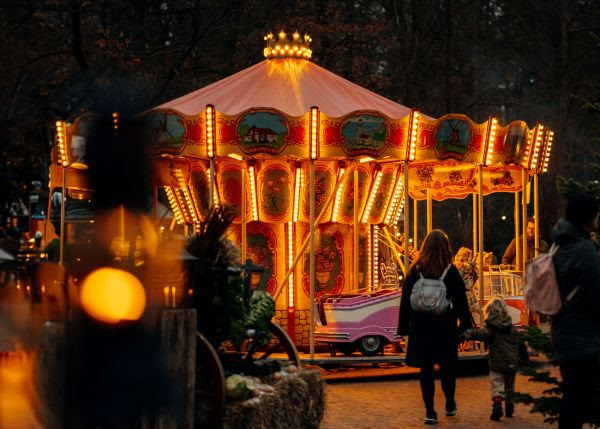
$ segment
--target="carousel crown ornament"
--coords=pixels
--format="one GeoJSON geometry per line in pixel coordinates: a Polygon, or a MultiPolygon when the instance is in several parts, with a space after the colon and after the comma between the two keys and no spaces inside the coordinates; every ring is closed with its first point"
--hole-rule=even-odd
{"type": "Polygon", "coordinates": [[[312,55],[312,51],[310,48],[310,43],[313,39],[307,34],[301,36],[297,31],[292,34],[286,34],[282,29],[277,36],[276,38],[271,32],[263,38],[267,43],[267,44],[263,52],[265,57],[269,59],[276,58],[293,58],[310,59],[312,55]]]}

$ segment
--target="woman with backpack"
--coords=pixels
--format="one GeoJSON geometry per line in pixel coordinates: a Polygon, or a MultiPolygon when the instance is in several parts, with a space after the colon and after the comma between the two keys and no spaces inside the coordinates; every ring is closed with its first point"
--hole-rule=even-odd
{"type": "Polygon", "coordinates": [[[402,290],[398,331],[398,335],[408,335],[408,347],[406,357],[406,365],[420,368],[420,386],[426,410],[425,424],[437,424],[437,414],[434,408],[434,364],[439,365],[442,389],[446,398],[445,409],[447,416],[455,416],[457,408],[454,396],[455,392],[456,367],[460,334],[471,327],[471,319],[464,281],[458,270],[452,263],[452,253],[448,237],[441,229],[431,230],[424,240],[417,260],[411,265],[402,290]]]}
{"type": "Polygon", "coordinates": [[[565,212],[565,217],[559,220],[552,233],[553,239],[558,248],[554,256],[554,264],[562,305],[559,312],[552,321],[552,340],[554,356],[558,362],[563,381],[562,385],[563,393],[560,408],[559,429],[581,428],[584,421],[589,419],[591,413],[599,411],[592,409],[592,398],[600,380],[600,261],[589,233],[598,229],[599,204],[595,198],[586,194],[579,194],[569,197],[565,212]]]}

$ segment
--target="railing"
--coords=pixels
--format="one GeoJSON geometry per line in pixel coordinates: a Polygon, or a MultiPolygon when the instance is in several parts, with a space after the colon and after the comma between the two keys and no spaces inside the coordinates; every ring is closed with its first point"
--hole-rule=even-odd
{"type": "Polygon", "coordinates": [[[495,297],[516,296],[523,296],[522,286],[523,288],[523,275],[522,271],[516,270],[514,266],[498,265],[487,265],[482,275],[484,288],[484,299],[488,300],[495,297]]]}

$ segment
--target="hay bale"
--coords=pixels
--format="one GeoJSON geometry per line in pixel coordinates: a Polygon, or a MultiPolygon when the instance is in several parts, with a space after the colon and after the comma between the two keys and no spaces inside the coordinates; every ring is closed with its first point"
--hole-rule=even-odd
{"type": "Polygon", "coordinates": [[[240,402],[230,401],[226,407],[223,422],[223,429],[236,429],[242,427],[249,427],[263,429],[284,428],[288,429],[299,428],[318,428],[324,413],[324,383],[318,371],[300,371],[296,374],[290,375],[285,377],[274,385],[275,390],[272,395],[265,395],[240,402]]]}

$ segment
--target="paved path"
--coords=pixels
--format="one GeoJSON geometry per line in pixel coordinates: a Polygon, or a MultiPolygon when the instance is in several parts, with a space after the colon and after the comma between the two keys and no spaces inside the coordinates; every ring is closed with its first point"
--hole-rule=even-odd
{"type": "MultiPolygon", "coordinates": [[[[326,411],[321,429],[373,429],[396,428],[421,428],[430,427],[423,424],[424,410],[418,380],[357,382],[333,384],[328,384],[326,388],[326,411]]],[[[500,422],[490,421],[491,401],[489,395],[487,374],[458,378],[456,398],[459,410],[455,417],[445,417],[444,412],[444,401],[439,382],[437,379],[435,400],[439,418],[438,428],[496,428],[500,429],[558,427],[544,423],[542,415],[529,413],[529,407],[518,404],[515,411],[515,416],[510,419],[503,417],[500,422]]],[[[536,396],[542,391],[545,385],[528,381],[520,374],[517,378],[517,391],[528,392],[536,396]]]]}

